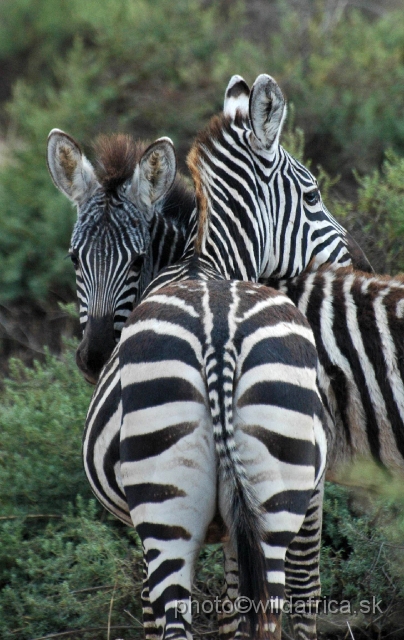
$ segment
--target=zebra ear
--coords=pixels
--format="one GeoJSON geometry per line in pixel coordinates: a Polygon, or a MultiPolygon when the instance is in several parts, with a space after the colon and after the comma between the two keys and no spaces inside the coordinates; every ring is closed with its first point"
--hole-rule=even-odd
{"type": "Polygon", "coordinates": [[[252,87],[249,103],[249,113],[251,125],[255,135],[258,140],[264,148],[269,149],[278,141],[286,114],[286,105],[284,97],[276,81],[270,76],[266,74],[261,74],[257,78],[252,87]]]}
{"type": "Polygon", "coordinates": [[[226,89],[223,109],[224,115],[234,119],[237,111],[241,113],[242,116],[248,116],[250,90],[244,79],[238,75],[233,75],[226,89]]]}
{"type": "Polygon", "coordinates": [[[50,175],[56,187],[72,201],[76,204],[80,204],[91,196],[99,185],[93,167],[82,153],[80,148],[75,140],[59,129],[53,129],[48,136],[47,155],[47,163],[50,175]]]}
{"type": "Polygon", "coordinates": [[[152,217],[154,212],[153,205],[163,198],[171,187],[175,179],[177,166],[174,146],[170,138],[166,137],[162,137],[157,140],[147,148],[135,170],[132,182],[127,194],[130,199],[136,204],[145,215],[149,221],[152,217]]]}

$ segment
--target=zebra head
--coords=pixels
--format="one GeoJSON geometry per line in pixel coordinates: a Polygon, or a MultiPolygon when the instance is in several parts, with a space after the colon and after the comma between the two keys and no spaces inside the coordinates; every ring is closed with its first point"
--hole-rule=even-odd
{"type": "Polygon", "coordinates": [[[371,268],[362,251],[328,211],[323,202],[317,181],[308,169],[288,153],[280,144],[280,136],[286,113],[286,101],[276,81],[269,75],[261,74],[250,89],[241,76],[233,76],[226,90],[223,117],[214,117],[206,129],[199,134],[188,158],[188,163],[195,183],[200,213],[196,249],[201,255],[214,256],[214,266],[225,273],[226,277],[254,280],[267,277],[288,278],[300,273],[310,264],[315,267],[327,262],[341,267],[349,265],[353,257],[364,267],[371,268]]]}
{"type": "Polygon", "coordinates": [[[176,159],[173,144],[168,138],[160,138],[148,147],[134,143],[129,136],[101,136],[96,143],[97,171],[91,165],[74,139],[58,129],[53,129],[49,134],[47,159],[50,175],[57,188],[76,205],[78,216],[72,235],[69,253],[75,269],[83,337],[76,353],[76,363],[88,382],[95,383],[103,366],[113,351],[123,325],[136,300],[140,281],[147,276],[146,271],[150,270],[146,257],[150,243],[150,224],[164,197],[173,183],[176,173],[176,159]]]}

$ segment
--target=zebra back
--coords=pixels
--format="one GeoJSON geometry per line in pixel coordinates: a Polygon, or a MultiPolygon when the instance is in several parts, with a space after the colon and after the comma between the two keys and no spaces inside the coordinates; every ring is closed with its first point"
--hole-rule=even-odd
{"type": "Polygon", "coordinates": [[[376,462],[401,475],[404,469],[404,276],[376,276],[347,269],[331,270],[325,267],[315,273],[307,272],[289,281],[271,282],[289,296],[307,318],[314,333],[319,360],[319,380],[324,402],[333,418],[327,475],[330,480],[340,478],[345,466],[356,457],[373,458],[376,462]]]}
{"type": "MultiPolygon", "coordinates": [[[[96,495],[107,508],[126,521],[132,521],[141,536],[148,565],[149,596],[155,621],[167,629],[182,624],[182,619],[171,619],[172,597],[188,598],[188,571],[218,506],[231,535],[233,547],[238,549],[241,594],[249,598],[258,612],[256,618],[251,608],[252,628],[259,622],[263,637],[278,627],[284,589],[284,554],[302,524],[325,464],[325,440],[322,428],[322,411],[316,383],[316,355],[312,336],[306,321],[287,297],[259,284],[192,277],[170,283],[146,296],[131,314],[113,356],[101,374],[88,415],[84,445],[85,469],[96,495]],[[258,604],[268,602],[266,612],[258,604]]],[[[190,619],[185,616],[185,629],[190,619]]]]}

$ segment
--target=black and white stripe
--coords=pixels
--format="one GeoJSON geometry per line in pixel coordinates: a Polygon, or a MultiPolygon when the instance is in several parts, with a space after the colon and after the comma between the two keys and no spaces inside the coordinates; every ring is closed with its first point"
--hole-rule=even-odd
{"type": "Polygon", "coordinates": [[[193,194],[178,177],[175,182],[176,162],[174,150],[170,139],[162,138],[148,146],[134,142],[127,136],[103,137],[96,147],[98,171],[96,172],[73,139],[59,130],[52,130],[48,142],[48,165],[54,183],[77,207],[78,217],[73,231],[69,253],[75,268],[83,339],[77,351],[77,364],[89,381],[95,383],[101,369],[111,354],[127,317],[146,286],[161,269],[181,257],[192,230],[195,215],[193,194]]]}
{"type": "MultiPolygon", "coordinates": [[[[189,261],[172,268],[153,283],[153,296],[159,287],[176,286],[189,291],[189,279],[209,288],[212,278],[243,278],[256,280],[261,274],[292,275],[311,262],[315,264],[330,260],[340,264],[350,263],[351,246],[347,247],[347,236],[323,207],[314,178],[279,146],[279,134],[285,107],[279,89],[272,79],[260,77],[254,85],[251,96],[240,78],[232,79],[226,94],[225,116],[212,122],[207,131],[197,141],[189,160],[198,195],[199,215],[194,254],[190,242],[194,236],[193,216],[189,217],[188,233],[180,237],[188,249],[189,261]],[[273,107],[266,110],[270,126],[261,121],[262,99],[273,107]],[[292,246],[300,256],[295,262],[280,250],[283,243],[290,253],[292,246]],[[248,99],[250,118],[243,112],[243,102],[248,99]],[[230,102],[238,104],[233,117],[230,112],[230,102]],[[235,89],[240,90],[240,95],[234,100],[235,89]],[[226,179],[226,163],[230,170],[226,179]]],[[[118,360],[127,347],[125,339],[104,371],[90,408],[84,449],[87,473],[96,494],[111,511],[129,523],[126,497],[120,469],[123,454],[120,443],[122,434],[121,423],[127,416],[124,400],[126,387],[131,387],[129,372],[122,377],[122,368],[118,360]]],[[[306,505],[306,512],[294,515],[301,516],[301,531],[292,544],[284,542],[283,553],[287,548],[286,565],[286,592],[308,596],[319,595],[318,562],[321,516],[321,488],[320,484],[306,505]],[[310,568],[307,563],[308,539],[312,553],[310,568]]],[[[225,471],[235,470],[234,478],[243,479],[249,487],[243,466],[230,464],[235,449],[232,431],[223,427],[215,392],[211,399],[211,417],[216,425],[216,446],[225,471]]],[[[297,615],[294,622],[298,638],[314,638],[313,621],[297,615]]],[[[226,617],[222,621],[222,635],[232,638],[239,622],[239,616],[226,617]]],[[[228,363],[222,362],[218,377],[222,383],[221,390],[231,386],[225,375],[228,363]]],[[[153,273],[150,262],[139,271],[144,285],[153,273]]],[[[315,436],[324,455],[325,439],[322,427],[318,426],[315,436]]],[[[225,392],[222,407],[230,406],[235,397],[225,392]]],[[[144,196],[146,189],[140,185],[138,171],[135,194],[144,196]]],[[[246,500],[244,516],[254,513],[253,502],[246,500]]],[[[306,367],[305,378],[308,388],[314,389],[309,373],[310,367],[306,367]]],[[[159,248],[170,246],[164,233],[159,238],[159,248]]],[[[99,277],[98,285],[103,295],[108,295],[108,289],[99,277]]],[[[144,600],[149,610],[149,588],[145,585],[144,600]]],[[[160,621],[148,612],[151,628],[160,621]]],[[[237,351],[228,352],[228,358],[237,362],[237,351]]],[[[221,281],[218,289],[225,292],[230,285],[221,281]]],[[[221,304],[221,314],[230,314],[231,304],[227,309],[221,304]]],[[[245,532],[247,536],[255,530],[252,522],[245,532]]],[[[292,522],[289,526],[289,534],[297,533],[292,522]]],[[[246,580],[242,575],[242,591],[246,592],[246,580]]],[[[319,425],[318,410],[312,422],[319,425]]],[[[145,554],[148,571],[154,572],[145,554]]],[[[263,317],[263,331],[270,321],[263,317]]],[[[304,447],[298,447],[298,455],[304,455],[304,447]]],[[[154,447],[157,440],[146,434],[154,447]]],[[[213,305],[220,306],[216,298],[211,296],[213,305]]],[[[272,412],[275,407],[262,398],[272,412]]],[[[209,372],[209,362],[204,362],[205,372],[209,372]]],[[[282,591],[284,583],[274,581],[282,591]]],[[[274,454],[267,445],[268,456],[274,454]]],[[[304,501],[308,495],[298,497],[304,501]]],[[[271,361],[272,373],[276,370],[271,361]]],[[[266,289],[264,296],[272,293],[266,289]]],[[[175,338],[170,334],[170,344],[175,338]]],[[[176,625],[171,621],[173,631],[176,625]]]]}
{"type": "Polygon", "coordinates": [[[238,76],[233,77],[226,92],[223,116],[212,120],[210,126],[198,136],[188,160],[200,202],[205,201],[206,215],[200,215],[196,246],[201,257],[226,278],[256,281],[261,277],[290,278],[303,271],[310,263],[315,267],[327,262],[340,266],[349,265],[351,244],[344,230],[330,214],[323,203],[317,182],[309,170],[291,156],[278,142],[286,110],[285,101],[277,83],[268,75],[260,75],[250,91],[244,80],[238,76]]]}
{"type": "Polygon", "coordinates": [[[404,277],[375,276],[346,269],[334,271],[324,268],[315,273],[308,272],[290,281],[274,284],[282,288],[307,318],[314,333],[319,360],[319,380],[324,402],[333,418],[332,432],[329,440],[328,479],[340,479],[339,471],[357,456],[364,458],[372,458],[391,471],[403,475],[404,465],[404,277]]]}

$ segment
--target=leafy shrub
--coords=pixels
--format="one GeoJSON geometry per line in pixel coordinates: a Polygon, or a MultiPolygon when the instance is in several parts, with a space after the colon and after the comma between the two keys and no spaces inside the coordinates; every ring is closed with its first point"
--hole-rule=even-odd
{"type": "MultiPolygon", "coordinates": [[[[1,255],[0,286],[2,299],[14,299],[22,295],[44,299],[49,288],[73,287],[73,270],[62,259],[66,254],[75,217],[73,208],[51,183],[44,160],[47,135],[52,127],[64,129],[87,147],[97,133],[118,130],[130,132],[137,138],[171,135],[183,157],[194,134],[222,104],[224,89],[236,66],[241,73],[248,71],[248,61],[256,58],[254,46],[233,37],[240,27],[243,13],[236,7],[223,25],[214,6],[201,9],[201,0],[171,2],[167,0],[110,1],[106,3],[73,3],[68,11],[76,11],[73,25],[79,22],[82,27],[67,48],[44,58],[41,47],[35,50],[39,66],[46,65],[48,74],[18,80],[14,85],[13,98],[7,109],[13,135],[9,139],[8,159],[0,171],[0,249],[1,255]]],[[[59,22],[42,27],[45,37],[49,29],[68,29],[62,12],[59,22]]],[[[33,29],[41,30],[34,20],[33,29]]]]}
{"type": "MultiPolygon", "coordinates": [[[[338,12],[339,3],[325,2],[305,3],[305,12],[293,1],[278,3],[278,16],[264,38],[253,38],[245,3],[207,3],[202,0],[155,0],[117,0],[79,2],[8,0],[2,3],[0,25],[0,58],[8,62],[21,57],[30,61],[21,67],[13,84],[13,96],[4,113],[8,131],[6,156],[0,169],[0,254],[0,298],[7,301],[22,296],[44,300],[50,288],[74,291],[74,272],[64,260],[75,215],[72,207],[52,185],[44,163],[46,136],[52,127],[62,128],[79,140],[89,154],[88,145],[97,133],[123,130],[137,137],[172,136],[182,165],[191,140],[210,115],[221,108],[224,88],[233,72],[243,74],[250,83],[261,71],[272,72],[296,107],[296,124],[306,132],[306,154],[332,174],[342,170],[345,177],[354,168],[366,173],[380,161],[387,145],[404,152],[404,108],[401,94],[404,72],[404,17],[402,12],[388,12],[374,20],[365,12],[347,10],[338,12]]],[[[356,231],[355,220],[346,223],[356,231]]]]}
{"type": "Polygon", "coordinates": [[[5,388],[1,395],[0,416],[1,449],[0,460],[0,490],[3,515],[14,514],[64,514],[69,502],[74,502],[77,493],[88,499],[91,495],[82,467],[81,456],[81,442],[86,413],[92,390],[83,380],[75,365],[73,345],[59,358],[49,355],[43,364],[36,363],[32,370],[16,360],[12,363],[10,379],[5,382],[5,388]]]}
{"type": "Polygon", "coordinates": [[[355,167],[363,172],[381,160],[384,149],[392,145],[404,153],[404,108],[401,89],[404,78],[403,54],[404,50],[404,16],[402,10],[386,12],[376,19],[367,12],[348,9],[341,11],[339,3],[320,1],[300,9],[298,4],[278,2],[281,19],[279,31],[270,38],[271,50],[267,66],[271,65],[272,71],[296,105],[298,123],[306,132],[310,156],[324,165],[330,173],[355,167]]]}
{"type": "MultiPolygon", "coordinates": [[[[109,628],[114,637],[123,637],[127,640],[142,638],[140,597],[142,573],[141,545],[134,531],[118,522],[91,499],[91,491],[82,467],[81,442],[86,412],[90,401],[91,390],[81,377],[74,362],[74,346],[71,342],[61,357],[48,355],[45,361],[30,368],[15,360],[11,366],[11,373],[0,396],[0,431],[1,435],[0,484],[1,505],[0,516],[0,636],[5,639],[29,640],[49,634],[81,629],[79,637],[90,640],[105,639],[109,628]]],[[[219,594],[222,580],[221,549],[217,546],[204,548],[196,581],[196,599],[210,599],[219,594]]],[[[202,612],[195,619],[195,628],[217,638],[217,621],[202,612]]]]}
{"type": "Polygon", "coordinates": [[[29,520],[6,521],[1,523],[2,553],[7,556],[7,564],[1,574],[2,588],[0,592],[0,634],[5,640],[17,637],[26,640],[53,633],[69,630],[81,629],[80,637],[90,640],[106,638],[108,627],[117,636],[125,635],[128,640],[142,637],[141,625],[135,620],[141,618],[140,597],[140,574],[141,560],[139,547],[130,544],[128,536],[119,535],[111,524],[99,522],[99,510],[93,502],[78,500],[76,509],[70,507],[60,520],[51,522],[32,535],[29,520]]]}
{"type": "MultiPolygon", "coordinates": [[[[2,495],[0,521],[0,636],[10,640],[16,637],[26,640],[75,629],[88,629],[79,636],[93,640],[106,639],[109,625],[111,633],[128,640],[140,638],[143,633],[138,622],[140,614],[141,566],[140,545],[133,531],[119,523],[93,501],[81,463],[81,438],[91,390],[83,381],[74,364],[73,343],[61,357],[48,356],[45,362],[30,369],[15,361],[10,378],[0,396],[1,457],[0,462],[0,490],[2,495]]],[[[397,490],[390,481],[376,475],[373,469],[368,475],[382,493],[382,500],[358,501],[344,488],[328,485],[325,503],[324,528],[321,572],[324,594],[339,600],[350,598],[354,604],[373,594],[390,608],[378,624],[384,630],[394,610],[402,606],[404,589],[402,538],[404,530],[404,502],[401,486],[397,490]]],[[[212,601],[221,591],[223,571],[220,545],[202,548],[195,584],[195,599],[212,601]]],[[[195,618],[195,629],[206,638],[216,638],[217,620],[201,610],[195,618]]],[[[356,471],[361,479],[367,475],[359,466],[356,471]]],[[[364,620],[363,626],[372,624],[371,620],[364,620]]]]}
{"type": "Polygon", "coordinates": [[[366,176],[358,178],[360,187],[358,193],[358,201],[355,212],[351,215],[352,219],[357,212],[358,218],[364,228],[364,242],[375,257],[376,264],[374,266],[378,272],[393,274],[404,271],[404,159],[391,150],[386,153],[381,170],[377,170],[366,176]]]}
{"type": "MultiPolygon", "coordinates": [[[[351,618],[365,633],[374,632],[376,637],[381,637],[394,629],[394,618],[402,611],[404,600],[404,548],[402,544],[404,528],[404,496],[401,487],[372,465],[364,465],[357,463],[355,476],[360,485],[367,477],[369,486],[367,492],[351,490],[327,483],[324,507],[324,517],[321,562],[322,595],[340,602],[351,601],[351,611],[361,611],[360,602],[379,603],[379,608],[372,612],[363,607],[362,616],[351,618]]],[[[343,632],[346,632],[345,621],[343,632]]]]}

